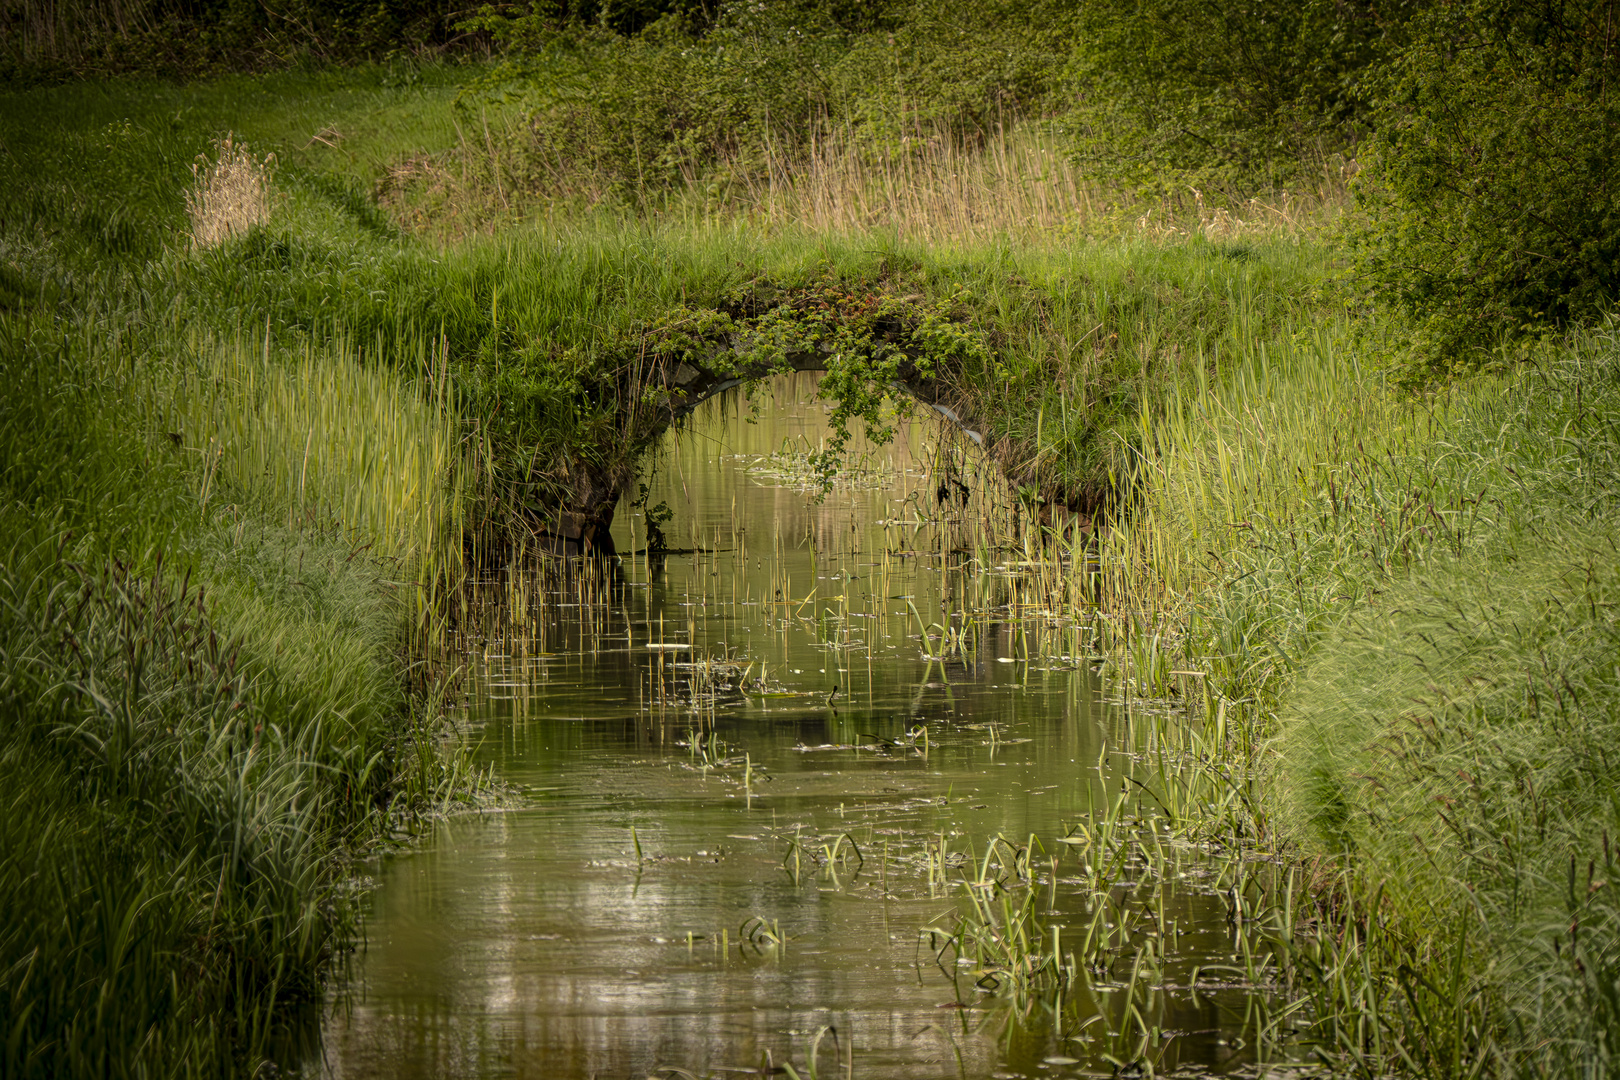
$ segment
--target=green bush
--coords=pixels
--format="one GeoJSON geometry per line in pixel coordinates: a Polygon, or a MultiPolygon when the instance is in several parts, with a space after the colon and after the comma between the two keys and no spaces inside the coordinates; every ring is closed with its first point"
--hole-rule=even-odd
{"type": "Polygon", "coordinates": [[[1356,193],[1368,216],[1361,238],[1360,271],[1377,297],[1414,317],[1422,327],[1415,360],[1422,375],[1484,364],[1502,335],[1586,321],[1609,309],[1620,286],[1620,90],[1620,51],[1613,49],[1613,28],[1620,15],[1620,2],[1471,0],[1436,7],[1416,21],[1411,41],[1390,63],[1378,87],[1377,132],[1356,193]]]}
{"type": "Polygon", "coordinates": [[[834,119],[846,124],[868,144],[897,150],[906,136],[951,134],[969,141],[1020,118],[1052,111],[1067,80],[1076,5],[1064,0],[1004,0],[968,5],[931,0],[915,0],[897,11],[894,27],[853,37],[828,77],[840,108],[834,119]]]}
{"type": "Polygon", "coordinates": [[[522,110],[519,183],[533,191],[629,197],[632,202],[681,182],[762,173],[767,162],[797,161],[815,140],[835,136],[887,154],[900,148],[905,137],[976,139],[997,126],[1040,109],[1057,89],[1067,59],[1067,0],[1007,0],[971,10],[933,0],[916,0],[859,18],[833,4],[731,4],[720,8],[710,23],[674,12],[629,36],[606,25],[559,19],[552,5],[532,5],[522,12],[486,7],[462,26],[489,32],[507,51],[506,62],[474,84],[467,102],[512,103],[522,110]]]}
{"type": "Polygon", "coordinates": [[[442,46],[449,41],[453,6],[442,0],[290,0],[270,6],[246,0],[71,0],[56,4],[8,4],[0,10],[0,81],[29,82],[127,74],[189,78],[245,68],[276,67],[307,56],[329,61],[349,61],[396,52],[442,46]]]}
{"type": "Polygon", "coordinates": [[[1364,75],[1401,36],[1410,3],[1267,0],[1243,4],[1210,4],[1187,0],[1144,0],[1130,5],[1085,5],[1076,65],[1085,93],[1072,115],[1085,157],[1110,173],[1148,188],[1183,183],[1205,184],[1232,194],[1277,187],[1317,175],[1325,156],[1351,148],[1365,129],[1364,75]]]}

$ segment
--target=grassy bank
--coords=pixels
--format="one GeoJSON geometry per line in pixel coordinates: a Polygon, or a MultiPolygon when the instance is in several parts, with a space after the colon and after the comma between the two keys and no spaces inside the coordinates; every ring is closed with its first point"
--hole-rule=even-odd
{"type": "MultiPolygon", "coordinates": [[[[8,810],[0,874],[9,919],[1,942],[8,1075],[123,1075],[149,1070],[215,1073],[275,1052],[293,1002],[319,1000],[322,974],[350,927],[352,911],[336,891],[341,852],[404,832],[447,797],[458,778],[445,770],[429,673],[406,670],[423,637],[412,621],[419,568],[404,535],[254,492],[276,408],[226,373],[215,376],[214,419],[254,425],[259,460],[215,431],[189,446],[156,424],[141,383],[170,373],[141,370],[145,361],[42,334],[10,342],[4,373],[12,389],[0,418],[7,467],[3,580],[3,757],[8,810]]],[[[295,470],[312,439],[287,425],[275,463],[295,470]]],[[[324,487],[345,479],[329,460],[307,469],[324,487]]],[[[347,491],[375,497],[389,494],[349,471],[347,491]]]]}
{"type": "Polygon", "coordinates": [[[469,781],[440,743],[443,664],[433,663],[434,590],[458,569],[462,444],[458,418],[430,385],[433,342],[356,346],[331,337],[291,337],[217,316],[189,284],[219,249],[195,245],[187,205],[207,197],[212,163],[194,178],[189,164],[215,137],[208,124],[163,123],[166,90],[132,86],[121,102],[82,87],[6,103],[4,244],[0,425],[0,784],[7,805],[0,831],[0,1071],[9,1076],[233,1075],[297,1054],[355,918],[342,886],[344,853],[407,834],[469,781]]]}
{"type": "Polygon", "coordinates": [[[1609,331],[1592,332],[1510,374],[1476,377],[1419,400],[1390,390],[1383,373],[1357,363],[1357,340],[1329,324],[1282,350],[1251,349],[1223,382],[1185,385],[1161,420],[1144,419],[1145,505],[1104,547],[1121,566],[1121,592],[1205,674],[1206,705],[1242,736],[1229,750],[1255,774],[1253,825],[1300,868],[1300,885],[1314,892],[1313,939],[1285,958],[1315,997],[1317,1035],[1326,1059],[1363,1074],[1394,1070],[1425,1075],[1594,1075],[1612,1070],[1617,966],[1610,835],[1617,832],[1610,751],[1615,713],[1613,573],[1616,342],[1609,331]]]}

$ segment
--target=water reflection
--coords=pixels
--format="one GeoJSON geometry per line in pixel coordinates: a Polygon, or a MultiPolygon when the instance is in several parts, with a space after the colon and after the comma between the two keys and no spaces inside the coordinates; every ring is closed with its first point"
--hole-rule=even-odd
{"type": "MultiPolygon", "coordinates": [[[[994,838],[1056,837],[1097,816],[1121,783],[1104,743],[1120,746],[1124,714],[1100,700],[1080,629],[1020,618],[1018,574],[992,574],[919,514],[934,498],[924,465],[940,453],[925,429],[909,426],[881,453],[892,482],[845,484],[821,502],[791,486],[793,458],[773,451],[819,445],[821,416],[802,384],[783,387],[784,405],[752,424],[718,409],[670,447],[647,502],[675,510],[666,531],[680,555],[626,558],[622,577],[592,587],[518,596],[478,635],[472,710],[481,759],[528,792],[521,808],[445,821],[422,850],[382,860],[356,977],[326,1026],[322,1073],[336,1077],[641,1077],[665,1065],[696,1073],[792,1061],[802,1071],[818,1032],[824,1071],[843,1053],[861,1077],[1046,1077],[1106,1069],[1107,1031],[1124,1029],[1120,970],[1096,970],[1059,1005],[987,994],[950,954],[937,959],[921,930],[950,921],[960,901],[923,869],[934,858],[960,878],[994,838]],[[816,866],[839,836],[861,853],[816,866]],[[702,745],[746,762],[716,769],[702,745]]],[[[1188,887],[1169,894],[1156,918],[1175,928],[1177,947],[1154,998],[1160,1070],[1191,1061],[1218,1069],[1242,1060],[1225,1034],[1245,1007],[1241,991],[1191,987],[1193,965],[1235,952],[1225,913],[1188,853],[1188,887]]],[[[1088,921],[1074,859],[1042,872],[1055,924],[1072,933],[1088,921]]],[[[621,513],[620,551],[644,548],[645,527],[621,513]]]]}

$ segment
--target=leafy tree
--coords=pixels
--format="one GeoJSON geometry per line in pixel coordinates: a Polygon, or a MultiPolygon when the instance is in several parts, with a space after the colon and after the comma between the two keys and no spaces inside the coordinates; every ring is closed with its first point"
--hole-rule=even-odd
{"type": "Polygon", "coordinates": [[[1393,57],[1378,83],[1377,130],[1357,194],[1369,217],[1361,238],[1360,268],[1377,295],[1420,320],[1419,366],[1431,375],[1484,362],[1503,336],[1590,319],[1610,309],[1620,288],[1620,0],[1464,0],[1436,6],[1418,18],[1410,44],[1393,57]]]}
{"type": "Polygon", "coordinates": [[[1052,110],[1066,83],[1078,4],[1073,0],[986,0],[969,6],[946,0],[912,0],[893,9],[888,27],[852,38],[849,49],[830,74],[845,120],[864,137],[875,138],[892,150],[898,137],[952,135],[970,140],[1017,119],[1052,110]]]}
{"type": "Polygon", "coordinates": [[[459,5],[450,0],[292,0],[264,5],[254,0],[83,0],[74,4],[0,3],[0,82],[18,83],[133,73],[185,78],[227,70],[280,66],[301,55],[338,62],[377,57],[395,51],[442,47],[450,41],[452,16],[459,5]]]}

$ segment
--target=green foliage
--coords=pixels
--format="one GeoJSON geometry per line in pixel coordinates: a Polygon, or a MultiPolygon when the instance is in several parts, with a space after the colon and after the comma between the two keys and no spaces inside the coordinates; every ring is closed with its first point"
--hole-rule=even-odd
{"type": "Polygon", "coordinates": [[[256,559],[206,551],[224,539],[185,523],[198,520],[185,470],[150,458],[139,440],[113,428],[115,381],[77,349],[64,356],[15,339],[0,372],[12,389],[0,410],[0,445],[8,462],[0,524],[0,764],[9,805],[0,834],[0,902],[9,914],[0,939],[0,1054],[6,1076],[135,1075],[153,1069],[227,1070],[239,1053],[263,1055],[276,1023],[277,1002],[318,997],[320,970],[351,915],[330,903],[331,845],[376,827],[367,807],[391,772],[382,761],[401,696],[387,661],[395,627],[370,575],[323,542],[284,537],[256,559]],[[291,577],[298,567],[298,607],[259,588],[242,590],[244,572],[291,577]],[[184,570],[163,569],[165,550],[184,570]]]}
{"type": "MultiPolygon", "coordinates": [[[[1343,324],[1270,346],[1249,345],[1247,357],[1180,389],[1162,420],[1144,419],[1143,474],[1153,478],[1138,515],[1102,543],[1103,564],[1138,562],[1190,605],[1183,629],[1233,757],[1259,766],[1258,827],[1308,866],[1320,913],[1366,932],[1317,941],[1316,1036],[1373,1075],[1395,1066],[1421,1075],[1589,1075],[1611,1069],[1620,970],[1611,837],[1620,835],[1613,753],[1620,702],[1615,618],[1620,449],[1620,346],[1611,330],[1583,337],[1576,349],[1542,355],[1542,369],[1464,380],[1419,403],[1401,396],[1382,372],[1363,369],[1348,346],[1359,337],[1343,324]]],[[[1144,607],[1157,597],[1140,577],[1124,603],[1144,607]]]]}
{"type": "Polygon", "coordinates": [[[1379,894],[1400,931],[1406,960],[1446,968],[1460,955],[1460,978],[1428,977],[1448,990],[1437,1006],[1469,1016],[1472,1033],[1460,1025],[1413,1029],[1406,1050],[1420,1061],[1481,1058],[1502,1075],[1588,1075],[1613,1069],[1620,1010],[1613,838],[1620,836],[1614,749],[1620,737],[1620,634],[1611,613],[1620,596],[1616,531],[1620,523],[1620,491],[1614,484],[1620,449],[1613,423],[1620,369],[1613,339],[1526,389],[1528,402],[1505,417],[1484,408],[1446,433],[1458,450],[1476,457],[1471,479],[1494,519],[1486,543],[1460,560],[1437,555],[1322,641],[1287,705],[1281,728],[1282,819],[1307,851],[1343,859],[1362,892],[1379,894]]]}
{"type": "Polygon", "coordinates": [[[486,31],[508,50],[505,63],[473,84],[471,102],[511,104],[522,110],[522,134],[515,150],[524,164],[519,183],[534,191],[614,195],[638,205],[681,181],[723,182],[798,158],[818,139],[849,131],[874,153],[899,151],[907,140],[935,138],[976,139],[996,126],[1036,110],[1046,101],[1065,62],[1068,5],[1060,0],[1005,2],[968,9],[934,0],[916,0],[866,14],[826,4],[725,4],[710,21],[673,13],[630,36],[559,18],[550,4],[517,11],[488,7],[462,25],[486,31]]]}
{"type": "Polygon", "coordinates": [[[1361,237],[1360,271],[1380,301],[1409,313],[1422,329],[1413,364],[1420,379],[1490,362],[1500,338],[1593,319],[1611,308],[1620,289],[1620,105],[1613,92],[1620,66],[1611,38],[1620,7],[1613,3],[1473,1],[1435,6],[1415,22],[1411,43],[1391,60],[1377,91],[1376,136],[1356,191],[1369,216],[1361,237]]]}
{"type": "Polygon", "coordinates": [[[1086,96],[1069,119],[1080,128],[1082,155],[1115,175],[1150,190],[1178,183],[1200,184],[1235,195],[1317,181],[1326,156],[1350,150],[1365,131],[1367,101],[1363,89],[1367,71],[1400,39],[1405,18],[1416,3],[1263,0],[1259,3],[1209,4],[1186,0],[1144,0],[1129,5],[1087,4],[1082,11],[1077,69],[1086,96]]]}
{"type": "MultiPolygon", "coordinates": [[[[850,400],[840,419],[872,412],[896,356],[942,358],[944,403],[973,418],[1007,468],[1041,500],[1098,509],[1112,486],[1120,432],[1134,426],[1137,409],[1210,343],[1231,334],[1269,336],[1291,314],[1316,303],[1320,266],[1312,252],[1285,242],[1082,245],[1060,252],[986,247],[950,252],[863,237],[760,236],[748,228],[703,233],[602,220],[575,226],[510,228],[499,242],[474,242],[436,252],[380,225],[365,187],[387,173],[362,125],[380,95],[415,114],[425,95],[416,89],[378,90],[375,69],[352,77],[280,75],[263,82],[302,95],[304,120],[292,125],[255,80],[186,92],[127,86],[112,94],[62,90],[17,100],[23,111],[47,110],[57,123],[7,127],[7,212],[22,295],[37,295],[78,258],[97,268],[81,246],[51,240],[47,225],[104,205],[138,241],[120,261],[138,275],[151,259],[161,270],[143,290],[153,308],[200,324],[267,330],[273,350],[294,353],[340,339],[367,363],[411,357],[425,338],[443,342],[455,398],[478,422],[477,438],[497,484],[537,511],[565,502],[584,473],[627,481],[632,459],[656,432],[641,385],[651,359],[718,358],[714,345],[775,307],[769,324],[749,328],[758,362],[796,348],[838,344],[834,386],[850,400]],[[287,141],[254,140],[257,151],[278,153],[278,198],[271,221],[199,256],[164,256],[184,246],[181,191],[207,138],[167,119],[182,109],[223,127],[227,99],[253,102],[253,126],[287,141]],[[330,129],[350,131],[341,148],[320,158],[305,132],[328,115],[330,129]],[[114,166],[128,177],[85,196],[73,176],[114,166]],[[829,301],[826,315],[810,304],[824,286],[855,298],[829,301]]],[[[444,73],[426,72],[422,85],[443,84],[444,73]]]]}
{"type": "Polygon", "coordinates": [[[1320,264],[1296,245],[1085,246],[1062,252],[874,250],[859,236],[809,245],[791,234],[760,245],[743,236],[584,230],[511,239],[503,250],[474,248],[433,268],[434,319],[444,319],[467,407],[495,437],[495,456],[535,507],[567,500],[570,471],[581,465],[627,478],[631,461],[668,420],[646,379],[660,364],[672,371],[682,363],[744,379],[816,356],[838,424],[876,421],[880,403],[897,379],[949,406],[983,433],[1005,470],[1044,499],[1096,513],[1113,498],[1120,442],[1135,426],[1139,410],[1217,344],[1269,340],[1322,302],[1320,264]],[[497,295],[492,285],[499,266],[508,284],[497,295]]]}
{"type": "Polygon", "coordinates": [[[902,153],[909,139],[950,136],[972,141],[1022,118],[1041,115],[1055,107],[1064,89],[1078,3],[1067,0],[1000,0],[968,6],[936,0],[917,0],[896,8],[891,28],[850,37],[849,48],[828,75],[833,91],[828,120],[847,125],[871,152],[902,153]]]}
{"type": "Polygon", "coordinates": [[[451,38],[450,21],[456,9],[444,0],[291,0],[271,6],[235,0],[71,0],[60,4],[7,4],[0,17],[0,81],[27,82],[127,74],[190,78],[244,68],[278,67],[302,58],[347,61],[443,45],[451,38]]]}
{"type": "Polygon", "coordinates": [[[190,255],[181,230],[190,162],[216,132],[217,98],[199,94],[185,123],[180,92],[146,84],[19,93],[0,108],[0,243],[9,269],[0,305],[0,715],[0,911],[0,1073],[8,1077],[184,1075],[254,1072],[280,1047],[292,1053],[356,913],[338,883],[347,851],[416,827],[465,778],[436,746],[438,712],[399,658],[413,627],[399,582],[427,560],[391,509],[436,506],[444,446],[456,447],[459,431],[439,429],[440,462],[423,459],[438,410],[403,381],[322,347],[340,318],[366,327],[374,342],[398,327],[377,302],[374,288],[400,272],[384,241],[317,193],[296,195],[292,221],[347,222],[349,232],[275,251],[277,231],[250,232],[207,254],[190,255]]]}
{"type": "MultiPolygon", "coordinates": [[[[465,435],[513,503],[539,515],[581,497],[583,476],[627,489],[636,460],[681,402],[647,375],[688,364],[743,378],[809,359],[825,365],[836,425],[878,424],[894,382],[925,384],[978,428],[1027,505],[1118,512],[1097,541],[1107,571],[1157,562],[1166,589],[1199,597],[1187,640],[1208,669],[1210,694],[1251,719],[1281,700],[1290,835],[1320,855],[1355,852],[1359,885],[1385,888],[1401,985],[1442,985],[1437,964],[1466,961],[1451,1007],[1478,1031],[1514,1032],[1542,1058],[1498,1055],[1501,1072],[1584,1059],[1601,1071],[1615,1017],[1612,786],[1615,414],[1613,342],[1556,371],[1550,341],[1527,352],[1549,369],[1539,381],[1473,384],[1418,409],[1358,367],[1322,282],[1334,250],[1292,238],[924,247],[887,235],[648,224],[660,189],[793,161],[814,140],[841,131],[877,160],[934,136],[970,143],[1005,119],[1053,113],[1075,86],[1068,5],[1010,3],[972,10],[921,0],[891,4],[561,6],[479,16],[512,50],[480,93],[511,95],[531,191],[623,195],[643,216],[518,226],[437,251],[392,227],[374,198],[404,157],[453,145],[449,106],[416,93],[460,74],[403,66],[192,87],[117,84],[11,95],[0,110],[1,437],[0,784],[46,825],[0,816],[0,911],[0,1029],[4,1074],[137,1071],[153,1060],[216,1067],[266,1046],[278,1001],[319,995],[319,974],[348,917],[331,890],[331,849],[444,796],[429,718],[408,715],[394,658],[402,628],[377,566],[333,526],[366,469],[334,466],[312,500],[286,446],[317,456],[354,415],[307,367],[342,358],[361,387],[381,367],[421,376],[475,421],[465,435]],[[194,157],[225,129],[244,130],[286,161],[272,220],[203,254],[186,250],[183,193],[194,157]],[[242,346],[239,386],[303,388],[281,412],[222,406],[219,415],[251,420],[265,455],[198,469],[204,435],[151,421],[156,375],[214,381],[213,341],[242,346]],[[1551,1008],[1511,982],[1526,971],[1555,993],[1551,1008]],[[337,419],[316,441],[303,411],[319,405],[337,419]]],[[[1435,356],[1465,356],[1500,325],[1568,325],[1601,311],[1613,291],[1608,171],[1614,156],[1598,10],[1474,2],[1431,11],[1388,72],[1387,126],[1367,173],[1364,266],[1380,297],[1425,320],[1435,356]]],[[[1211,178],[1233,190],[1285,182],[1364,119],[1362,71],[1403,39],[1405,10],[1319,4],[1214,9],[1171,2],[1085,10],[1083,123],[1129,150],[1112,162],[1143,185],[1211,178]]],[[[383,413],[415,415],[382,392],[354,391],[383,413]]],[[[1414,1057],[1449,1049],[1427,1035],[1403,1043],[1414,1057]]]]}
{"type": "Polygon", "coordinates": [[[586,182],[625,196],[660,188],[706,172],[724,157],[761,151],[771,136],[805,128],[826,93],[821,71],[830,64],[841,46],[836,28],[821,20],[781,5],[743,6],[700,39],[690,34],[680,19],[670,17],[629,38],[599,26],[570,25],[558,30],[551,16],[533,12],[514,16],[490,7],[465,25],[485,29],[511,50],[507,62],[473,87],[516,102],[523,111],[526,144],[518,149],[527,164],[526,186],[544,191],[586,182]]]}
{"type": "Polygon", "coordinates": [[[883,416],[883,408],[902,384],[924,389],[935,376],[967,374],[993,367],[995,362],[981,329],[969,325],[961,291],[927,300],[917,295],[901,295],[905,278],[866,282],[842,280],[828,269],[821,281],[784,292],[772,282],[757,282],[735,304],[759,312],[740,326],[736,352],[751,370],[786,369],[795,353],[820,354],[825,370],[818,393],[836,403],[829,419],[834,432],[825,449],[811,456],[825,489],[829,489],[850,436],[849,421],[860,419],[868,440],[881,446],[894,435],[883,416]]]}

